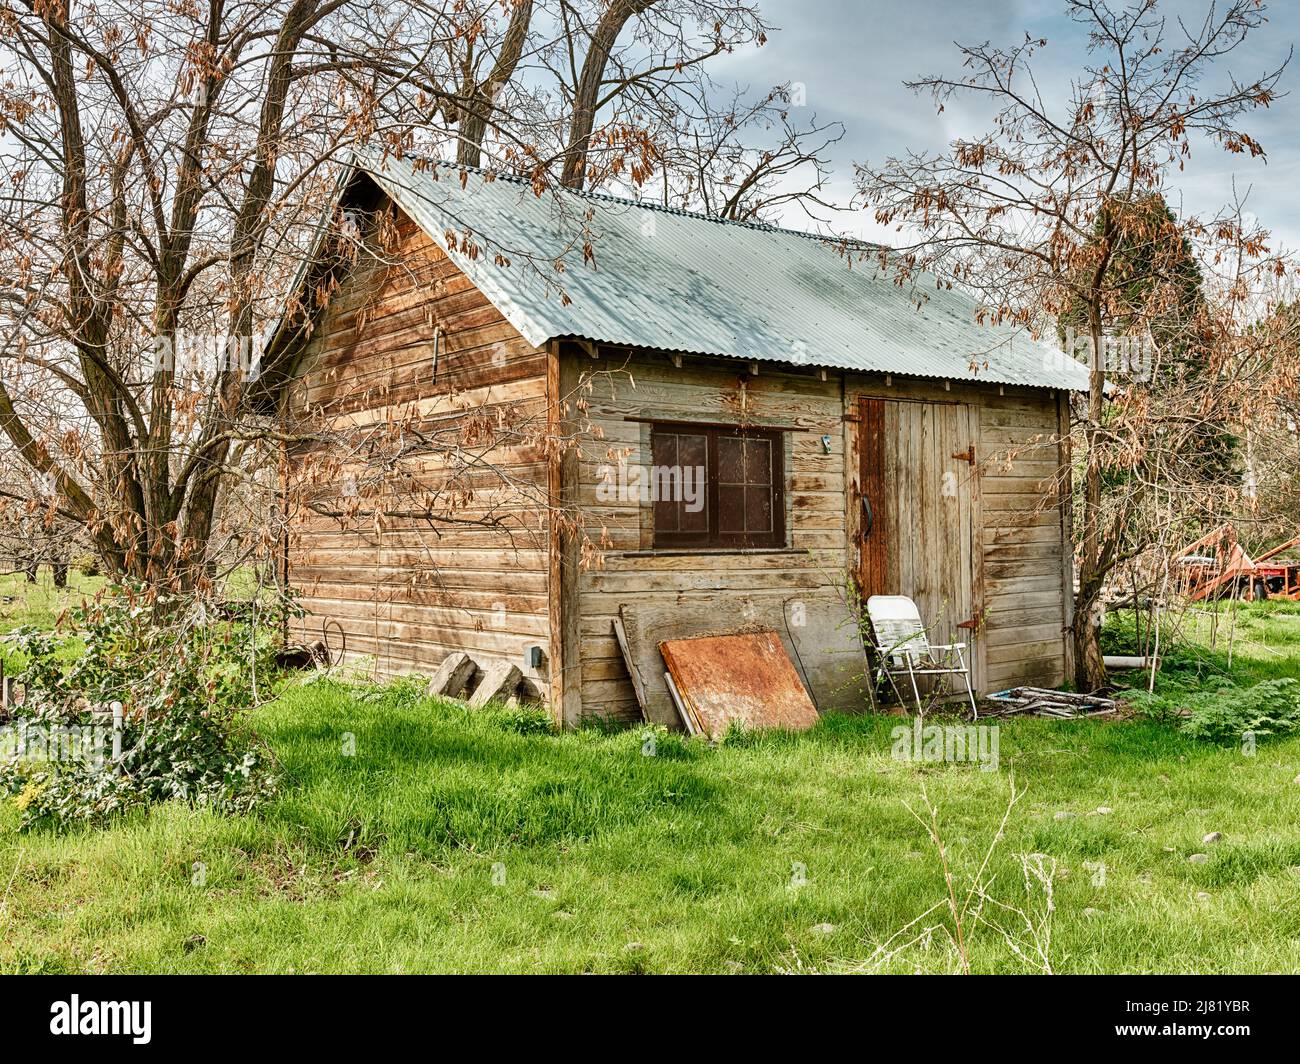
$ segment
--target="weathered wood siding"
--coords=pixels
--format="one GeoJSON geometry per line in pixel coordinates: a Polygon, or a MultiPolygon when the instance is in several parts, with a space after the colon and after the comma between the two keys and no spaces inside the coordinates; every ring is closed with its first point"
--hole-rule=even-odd
{"type": "Polygon", "coordinates": [[[1069,538],[1068,505],[1062,505],[1063,475],[1068,466],[1068,433],[1061,428],[1057,394],[1038,390],[1008,388],[1006,396],[990,395],[982,406],[980,418],[980,463],[983,506],[983,571],[986,615],[983,633],[987,691],[995,691],[1017,684],[1056,686],[1070,674],[1070,642],[1067,629],[1072,615],[1072,545],[1069,538]]]}
{"type": "Polygon", "coordinates": [[[600,564],[579,573],[581,689],[584,711],[622,720],[639,719],[639,708],[611,626],[621,604],[653,601],[713,609],[721,626],[743,623],[748,602],[837,596],[845,575],[845,462],[841,386],[838,376],[809,370],[787,374],[765,364],[751,377],[743,364],[685,358],[681,368],[666,356],[622,356],[605,352],[599,360],[585,359],[587,429],[579,463],[577,492],[592,539],[606,538],[607,549],[600,564]],[[767,550],[653,550],[653,506],[632,493],[610,499],[610,473],[621,466],[647,468],[652,464],[648,419],[784,428],[786,547],[767,550]],[[822,436],[830,436],[830,454],[823,449],[822,436]]]}
{"type": "MultiPolygon", "coordinates": [[[[305,489],[314,508],[298,508],[286,552],[289,577],[308,612],[302,635],[313,640],[325,633],[332,648],[372,661],[377,674],[432,671],[449,651],[465,650],[478,660],[506,658],[524,667],[524,646],[549,644],[548,532],[544,505],[549,478],[545,445],[547,352],[526,342],[425,234],[399,214],[396,245],[386,254],[388,265],[372,260],[359,263],[322,315],[284,399],[288,424],[310,423],[348,437],[348,445],[316,444],[291,451],[288,476],[317,479],[305,489]],[[330,456],[373,447],[382,454],[402,454],[383,477],[379,501],[368,487],[358,500],[343,487],[349,473],[374,481],[373,467],[356,458],[321,476],[330,456]],[[453,435],[481,472],[451,471],[438,454],[453,435]],[[458,491],[454,500],[444,492],[450,475],[458,491]]],[[[549,679],[544,668],[525,675],[543,696],[549,679]]]]}
{"type": "MultiPolygon", "coordinates": [[[[983,620],[975,639],[977,688],[989,693],[1019,683],[1056,685],[1068,674],[1070,606],[1068,509],[1061,504],[1061,474],[1069,461],[1058,394],[1034,388],[927,381],[895,377],[850,375],[845,382],[846,413],[852,417],[858,398],[864,395],[936,403],[967,403],[977,419],[976,464],[971,473],[970,496],[979,543],[973,559],[972,613],[983,620]]],[[[849,513],[853,543],[858,533],[857,484],[851,484],[849,513]]],[[[856,454],[857,426],[850,423],[848,449],[856,454]]]]}

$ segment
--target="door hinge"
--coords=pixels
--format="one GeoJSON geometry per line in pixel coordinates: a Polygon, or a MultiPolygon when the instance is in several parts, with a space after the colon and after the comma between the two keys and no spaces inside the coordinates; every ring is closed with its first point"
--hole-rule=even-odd
{"type": "Polygon", "coordinates": [[[958,460],[963,460],[972,465],[976,464],[976,454],[975,445],[971,444],[967,451],[952,453],[952,458],[958,460]]]}

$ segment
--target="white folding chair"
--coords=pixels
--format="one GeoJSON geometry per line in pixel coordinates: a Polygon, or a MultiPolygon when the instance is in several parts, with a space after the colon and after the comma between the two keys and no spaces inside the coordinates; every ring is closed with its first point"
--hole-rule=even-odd
{"type": "Polygon", "coordinates": [[[922,676],[963,676],[974,719],[979,718],[969,668],[965,660],[966,643],[930,644],[916,604],[907,596],[871,596],[866,605],[873,633],[877,669],[875,681],[878,688],[882,679],[887,679],[900,705],[904,700],[896,680],[905,675],[909,678],[918,713],[924,712],[917,679],[922,676]]]}

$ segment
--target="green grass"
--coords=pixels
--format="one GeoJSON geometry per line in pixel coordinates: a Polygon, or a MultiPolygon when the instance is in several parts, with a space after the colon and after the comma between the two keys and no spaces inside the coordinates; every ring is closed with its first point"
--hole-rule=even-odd
{"type": "MultiPolygon", "coordinates": [[[[940,824],[959,884],[978,866],[1003,814],[1011,775],[1026,791],[993,858],[993,896],[1010,903],[1026,903],[1017,853],[1043,853],[1058,862],[1051,959],[1061,972],[1300,972],[1300,783],[1300,737],[1260,745],[1256,756],[1193,742],[1162,723],[1017,720],[1001,726],[999,773],[965,765],[900,762],[890,756],[895,718],[829,717],[806,735],[746,735],[715,748],[662,735],[646,757],[642,732],[526,734],[527,716],[466,710],[421,699],[408,684],[381,690],[294,681],[255,720],[283,765],[282,795],[258,817],[226,818],[173,803],[107,830],[64,837],[16,833],[16,810],[0,811],[0,970],[12,972],[327,972],[331,971],[756,972],[854,969],[881,943],[944,895],[938,854],[903,803],[918,809],[922,784],[939,807],[940,824]]],[[[1300,676],[1300,642],[1261,609],[1258,646],[1236,645],[1234,667],[1260,679],[1283,667],[1300,676]]],[[[977,927],[969,937],[971,968],[991,973],[1028,970],[996,932],[977,927]]],[[[897,956],[888,970],[951,971],[956,958],[940,939],[897,956]]]]}
{"type": "MultiPolygon", "coordinates": [[[[0,574],[0,635],[26,625],[51,630],[67,610],[94,596],[107,583],[103,576],[89,577],[75,570],[69,570],[67,586],[61,589],[54,586],[50,568],[40,568],[36,583],[29,583],[23,574],[0,574]]],[[[0,663],[8,675],[23,667],[25,663],[24,655],[9,646],[0,643],[0,663]]],[[[60,657],[74,657],[84,646],[73,638],[60,653],[60,657]]]]}
{"type": "MultiPolygon", "coordinates": [[[[1162,653],[1165,657],[1165,667],[1158,683],[1166,688],[1184,686],[1193,689],[1226,680],[1239,685],[1300,675],[1300,602],[1271,600],[1251,603],[1228,601],[1217,603],[1198,603],[1167,616],[1162,625],[1162,653]]],[[[1104,642],[1106,653],[1137,654],[1132,611],[1120,611],[1109,617],[1104,642]]]]}
{"type": "Polygon", "coordinates": [[[61,589],[54,587],[51,571],[47,568],[41,568],[36,583],[28,583],[24,574],[7,574],[0,576],[0,632],[6,632],[23,625],[51,628],[64,610],[95,594],[105,583],[103,576],[88,577],[74,570],[70,571],[67,588],[61,589]]]}

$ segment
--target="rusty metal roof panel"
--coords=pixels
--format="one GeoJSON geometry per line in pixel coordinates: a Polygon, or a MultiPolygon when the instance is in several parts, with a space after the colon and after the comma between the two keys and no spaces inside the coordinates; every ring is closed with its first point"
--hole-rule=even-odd
{"type": "Polygon", "coordinates": [[[930,285],[922,299],[883,273],[872,258],[848,257],[815,236],[758,224],[730,222],[603,195],[548,191],[539,197],[529,183],[450,165],[360,155],[357,162],[451,257],[531,344],[563,336],[652,349],[850,370],[1067,389],[1087,389],[1087,369],[1052,346],[1034,341],[1023,330],[977,324],[977,304],[964,294],[930,285]]]}

